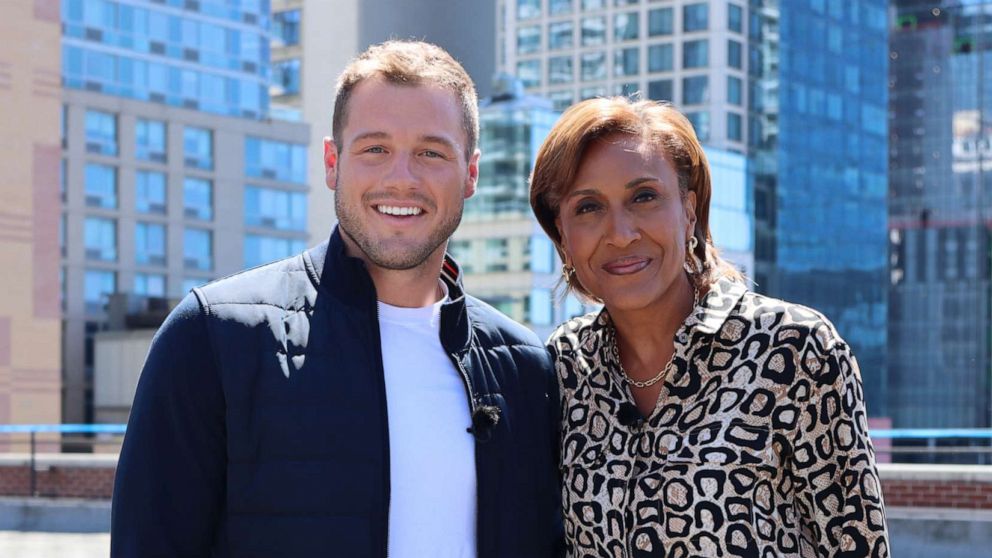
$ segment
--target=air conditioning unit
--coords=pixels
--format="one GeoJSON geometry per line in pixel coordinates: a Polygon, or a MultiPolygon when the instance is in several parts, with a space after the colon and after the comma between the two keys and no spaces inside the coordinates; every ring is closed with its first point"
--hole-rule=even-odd
{"type": "Polygon", "coordinates": [[[202,267],[199,258],[192,258],[186,257],[188,258],[184,258],[184,267],[187,269],[201,269],[202,267]]]}
{"type": "Polygon", "coordinates": [[[184,215],[189,218],[193,218],[200,219],[200,213],[198,209],[192,208],[185,208],[184,215]]]}
{"type": "Polygon", "coordinates": [[[87,194],[85,198],[87,206],[98,207],[103,207],[104,205],[102,196],[87,194]]]}
{"type": "Polygon", "coordinates": [[[275,170],[267,168],[263,169],[262,169],[261,173],[263,177],[271,179],[275,179],[277,176],[277,174],[275,170]]]}
{"type": "Polygon", "coordinates": [[[148,204],[148,211],[154,213],[166,214],[166,204],[157,202],[152,202],[148,204]]]}
{"type": "Polygon", "coordinates": [[[153,152],[149,154],[149,159],[156,162],[163,163],[167,163],[167,158],[165,152],[153,152]]]}

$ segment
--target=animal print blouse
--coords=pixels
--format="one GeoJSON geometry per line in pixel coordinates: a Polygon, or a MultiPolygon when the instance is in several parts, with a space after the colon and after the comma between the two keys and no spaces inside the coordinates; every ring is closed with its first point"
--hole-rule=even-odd
{"type": "Polygon", "coordinates": [[[549,340],[561,389],[562,418],[561,463],[566,537],[571,557],[739,556],[744,557],[889,556],[882,495],[869,436],[859,370],[849,348],[826,319],[816,311],[749,292],[742,284],[721,278],[705,296],[676,334],[674,365],[652,414],[643,421],[612,354],[613,328],[607,311],[576,318],[560,326],[549,340]]]}

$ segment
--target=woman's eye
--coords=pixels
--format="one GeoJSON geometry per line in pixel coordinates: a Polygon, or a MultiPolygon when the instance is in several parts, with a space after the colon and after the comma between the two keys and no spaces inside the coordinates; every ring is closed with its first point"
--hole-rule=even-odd
{"type": "Polygon", "coordinates": [[[648,190],[642,191],[635,194],[634,199],[635,202],[644,202],[651,201],[657,198],[657,194],[655,192],[648,190]]]}
{"type": "Polygon", "coordinates": [[[578,215],[595,211],[599,207],[597,203],[591,202],[580,202],[575,209],[575,213],[578,215]]]}

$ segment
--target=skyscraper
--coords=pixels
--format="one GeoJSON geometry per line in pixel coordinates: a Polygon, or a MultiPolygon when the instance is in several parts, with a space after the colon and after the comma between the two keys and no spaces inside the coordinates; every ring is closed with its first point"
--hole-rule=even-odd
{"type": "Polygon", "coordinates": [[[106,298],[113,292],[127,292],[142,298],[178,298],[196,284],[303,250],[307,243],[307,146],[310,132],[304,124],[269,120],[269,5],[263,0],[179,2],[175,1],[66,0],[62,2],[62,79],[64,84],[62,116],[62,192],[64,210],[59,231],[62,249],[64,421],[88,422],[92,417],[93,335],[106,326],[106,298]]]}
{"type": "MultiPolygon", "coordinates": [[[[4,178],[0,183],[0,262],[3,268],[0,274],[0,423],[59,423],[61,386],[59,355],[60,337],[58,224],[60,215],[60,202],[58,194],[60,150],[57,139],[60,100],[58,39],[59,35],[58,2],[10,2],[3,5],[0,29],[4,41],[0,49],[0,127],[4,132],[0,138],[0,157],[4,178]]],[[[7,448],[8,438],[0,441],[0,447],[7,448]]]]}
{"type": "Polygon", "coordinates": [[[886,1],[880,0],[853,2],[783,2],[766,0],[751,2],[749,28],[752,44],[749,57],[751,132],[748,151],[755,163],[755,203],[757,218],[756,282],[758,290],[823,311],[851,345],[860,363],[869,415],[887,417],[886,310],[887,257],[886,216],[887,90],[886,1]]]}
{"type": "Polygon", "coordinates": [[[992,384],[990,292],[990,220],[992,204],[992,1],[929,2],[896,0],[890,36],[890,89],[889,228],[891,260],[889,348],[891,365],[891,414],[897,427],[992,427],[992,384]]]}
{"type": "Polygon", "coordinates": [[[639,0],[500,0],[497,15],[498,68],[520,77],[529,93],[548,97],[559,111],[575,102],[592,97],[638,93],[645,98],[672,102],[681,108],[694,125],[701,141],[710,146],[742,152],[746,149],[747,127],[745,95],[748,43],[746,31],[747,7],[743,0],[723,2],[691,1],[662,2],[639,0]]]}

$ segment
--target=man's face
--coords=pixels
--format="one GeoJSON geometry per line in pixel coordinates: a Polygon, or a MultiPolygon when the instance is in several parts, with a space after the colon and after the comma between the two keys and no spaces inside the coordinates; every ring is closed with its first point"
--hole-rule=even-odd
{"type": "Polygon", "coordinates": [[[467,138],[463,128],[460,105],[454,92],[434,86],[396,86],[377,77],[358,83],[350,96],[340,146],[325,138],[325,165],[327,186],[336,191],[335,207],[346,244],[355,255],[380,268],[394,270],[414,269],[435,255],[439,261],[448,239],[460,223],[464,201],[473,194],[477,178],[479,153],[475,152],[467,162],[465,156],[467,138]]]}

